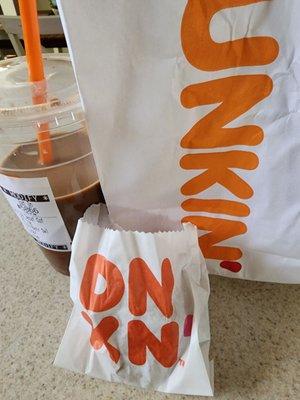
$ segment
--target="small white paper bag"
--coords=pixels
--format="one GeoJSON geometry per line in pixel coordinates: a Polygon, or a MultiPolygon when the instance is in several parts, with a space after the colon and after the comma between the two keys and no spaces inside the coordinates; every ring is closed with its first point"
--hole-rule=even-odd
{"type": "Polygon", "coordinates": [[[150,233],[123,231],[110,222],[104,206],[92,206],[79,222],[73,243],[73,249],[70,267],[71,281],[70,291],[74,306],[68,325],[55,360],[55,365],[64,368],[113,382],[120,382],[163,392],[213,396],[213,381],[212,366],[209,361],[210,333],[208,311],[209,283],[205,262],[199,250],[196,227],[189,223],[184,224],[182,231],[150,233]]]}

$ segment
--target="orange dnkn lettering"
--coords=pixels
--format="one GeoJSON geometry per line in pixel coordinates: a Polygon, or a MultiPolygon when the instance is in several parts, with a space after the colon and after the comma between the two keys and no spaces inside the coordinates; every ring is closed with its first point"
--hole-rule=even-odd
{"type": "Polygon", "coordinates": [[[206,71],[212,71],[245,66],[256,66],[269,64],[277,58],[279,51],[279,47],[277,41],[271,37],[257,37],[245,38],[219,43],[212,40],[210,32],[210,25],[212,18],[215,14],[223,9],[249,5],[269,0],[189,0],[185,9],[182,21],[181,32],[182,48],[187,59],[195,68],[206,71]]]}
{"type": "Polygon", "coordinates": [[[129,269],[129,308],[131,313],[136,316],[141,316],[146,312],[147,304],[147,294],[149,294],[156,305],[159,309],[167,318],[171,317],[173,312],[172,299],[172,294],[174,286],[174,279],[171,264],[169,259],[164,259],[162,263],[161,272],[161,278],[162,284],[159,283],[144,260],[140,258],[136,258],[131,261],[129,269]]]}
{"type": "Polygon", "coordinates": [[[119,322],[115,317],[111,316],[106,317],[102,319],[98,325],[94,329],[92,320],[86,312],[82,311],[81,314],[84,319],[91,325],[92,330],[90,338],[90,342],[92,346],[95,350],[98,350],[105,346],[109,354],[111,359],[116,363],[120,360],[120,351],[109,343],[108,341],[112,334],[117,330],[119,326],[119,322]]]}
{"type": "Polygon", "coordinates": [[[248,206],[244,204],[239,202],[226,200],[216,199],[201,199],[191,198],[184,201],[181,205],[184,211],[195,212],[203,212],[221,214],[236,216],[245,217],[250,214],[250,210],[248,206]]]}
{"type": "Polygon", "coordinates": [[[252,188],[231,169],[235,168],[247,170],[254,170],[258,165],[258,158],[253,152],[237,151],[230,151],[228,152],[212,153],[190,154],[183,156],[180,162],[180,164],[183,169],[206,170],[206,171],[192,179],[182,186],[181,190],[184,195],[192,195],[197,194],[207,189],[217,183],[223,186],[236,196],[243,199],[250,198],[253,194],[252,188]]]}
{"type": "Polygon", "coordinates": [[[245,224],[239,221],[233,221],[225,219],[214,218],[201,216],[187,216],[182,219],[182,222],[190,222],[197,226],[199,230],[210,231],[199,238],[199,244],[205,258],[221,260],[237,260],[241,258],[242,254],[241,249],[224,246],[214,246],[218,243],[235,236],[241,235],[247,232],[247,228],[245,224]]]}
{"type": "Polygon", "coordinates": [[[188,86],[182,91],[181,98],[181,102],[184,107],[189,108],[198,107],[204,105],[221,103],[220,105],[194,125],[190,131],[183,138],[180,145],[184,148],[189,148],[194,149],[222,147],[237,145],[255,146],[263,140],[263,131],[260,127],[253,125],[231,128],[223,128],[228,124],[243,114],[259,102],[269,96],[272,91],[273,84],[271,78],[266,75],[242,75],[225,78],[188,86]]]}
{"type": "MultiPolygon", "coordinates": [[[[143,315],[147,310],[147,297],[148,293],[163,315],[162,322],[173,315],[172,295],[174,286],[174,278],[170,260],[167,258],[163,260],[161,268],[161,285],[153,274],[145,261],[140,258],[136,258],[129,262],[129,274],[128,278],[129,292],[129,310],[134,316],[143,315]]],[[[120,302],[124,292],[124,281],[121,273],[117,266],[100,254],[94,254],[88,259],[82,279],[80,290],[80,299],[82,304],[86,309],[97,313],[109,310],[120,302]],[[98,274],[102,275],[106,280],[106,290],[100,294],[95,294],[98,274]]],[[[160,333],[161,339],[157,338],[148,328],[144,322],[137,320],[133,320],[127,323],[128,345],[128,358],[134,365],[142,365],[146,362],[147,348],[161,365],[168,368],[177,363],[179,342],[179,325],[175,322],[169,322],[161,326],[160,333]]],[[[118,364],[121,356],[120,350],[112,344],[111,336],[120,328],[122,331],[122,325],[115,316],[106,316],[95,326],[93,320],[85,310],[80,314],[91,327],[90,344],[97,351],[104,347],[113,361],[118,364]]],[[[159,323],[159,318],[155,321],[159,323]]]]}
{"type": "MultiPolygon", "coordinates": [[[[186,196],[197,195],[217,184],[225,188],[234,196],[240,199],[249,199],[254,193],[252,187],[235,170],[250,171],[256,169],[259,163],[258,157],[252,152],[244,150],[241,146],[258,146],[264,138],[263,129],[256,125],[250,125],[234,127],[226,127],[232,122],[270,95],[273,87],[273,81],[269,76],[261,74],[243,75],[235,75],[190,85],[181,92],[181,102],[183,107],[190,108],[216,104],[215,108],[195,124],[181,139],[181,148],[203,151],[196,154],[191,152],[180,159],[182,169],[200,171],[181,186],[181,193],[186,196]],[[220,148],[239,146],[238,148],[220,152],[220,148]],[[219,148],[217,152],[204,152],[203,149],[219,148]]],[[[279,53],[279,45],[274,38],[265,36],[245,38],[219,43],[213,42],[210,32],[210,24],[214,15],[223,9],[260,3],[266,0],[189,0],[184,11],[181,27],[182,48],[186,58],[193,67],[206,71],[217,71],[236,67],[265,65],[274,61],[279,53]]],[[[247,232],[247,225],[240,221],[197,215],[184,216],[182,222],[192,222],[202,231],[209,232],[199,237],[199,243],[205,257],[221,261],[220,266],[237,273],[243,267],[236,261],[242,257],[242,252],[239,248],[217,245],[221,242],[247,232]]],[[[246,217],[251,213],[248,205],[229,199],[189,198],[181,203],[182,209],[187,212],[221,214],[239,217],[246,217]]]]}
{"type": "Polygon", "coordinates": [[[118,267],[103,256],[99,254],[94,254],[88,259],[81,283],[80,292],[80,300],[85,309],[97,312],[105,311],[117,305],[123,296],[125,287],[122,275],[118,267]],[[96,294],[95,291],[97,280],[99,274],[105,278],[106,282],[106,288],[104,292],[100,294],[96,294]]]}
{"type": "Polygon", "coordinates": [[[136,320],[128,322],[128,357],[131,362],[136,365],[142,365],[146,363],[147,347],[156,360],[164,367],[169,368],[173,366],[177,362],[178,356],[179,332],[179,325],[175,322],[168,323],[162,326],[161,331],[161,341],[152,333],[142,321],[136,320]]]}

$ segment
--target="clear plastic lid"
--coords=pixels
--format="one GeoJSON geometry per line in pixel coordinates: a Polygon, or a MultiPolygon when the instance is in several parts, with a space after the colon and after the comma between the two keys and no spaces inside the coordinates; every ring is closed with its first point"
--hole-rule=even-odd
{"type": "Polygon", "coordinates": [[[32,83],[28,81],[28,69],[25,57],[19,57],[6,60],[0,62],[0,128],[38,126],[42,123],[56,121],[56,125],[66,125],[76,120],[82,113],[81,103],[75,78],[71,62],[69,56],[64,54],[44,54],[45,81],[41,82],[32,83]],[[46,84],[45,101],[41,104],[34,104],[33,97],[33,93],[37,93],[44,90],[46,84]]]}

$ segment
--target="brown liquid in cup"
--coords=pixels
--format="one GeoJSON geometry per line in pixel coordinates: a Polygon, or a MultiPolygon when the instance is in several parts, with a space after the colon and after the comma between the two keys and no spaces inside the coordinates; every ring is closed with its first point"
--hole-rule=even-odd
{"type": "MultiPolygon", "coordinates": [[[[38,144],[35,142],[18,146],[4,161],[0,167],[0,173],[10,176],[25,178],[47,177],[63,220],[71,238],[73,238],[78,221],[90,205],[105,201],[101,189],[87,133],[84,130],[77,133],[57,135],[52,139],[53,156],[54,154],[53,164],[46,167],[39,164],[38,149],[38,144]],[[8,171],[4,169],[11,169],[14,171],[8,171]]],[[[69,275],[69,264],[71,252],[64,252],[52,250],[39,246],[49,261],[56,270],[66,275],[69,275]]]]}

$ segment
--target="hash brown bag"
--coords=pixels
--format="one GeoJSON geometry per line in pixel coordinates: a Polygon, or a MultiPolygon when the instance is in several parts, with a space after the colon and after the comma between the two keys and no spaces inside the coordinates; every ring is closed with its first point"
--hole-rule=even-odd
{"type": "Polygon", "coordinates": [[[209,358],[210,333],[208,311],[209,286],[206,264],[198,248],[196,227],[189,223],[183,225],[182,231],[150,233],[124,231],[115,225],[112,226],[103,206],[91,206],[78,224],[73,243],[70,267],[70,292],[74,307],[55,361],[55,365],[109,381],[128,384],[169,393],[191,394],[212,396],[213,392],[213,370],[209,358]]]}

